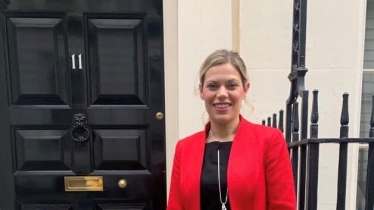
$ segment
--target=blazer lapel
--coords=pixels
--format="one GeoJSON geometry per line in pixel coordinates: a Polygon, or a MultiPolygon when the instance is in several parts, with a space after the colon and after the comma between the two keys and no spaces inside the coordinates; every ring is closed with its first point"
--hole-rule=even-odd
{"type": "Polygon", "coordinates": [[[236,191],[232,189],[238,189],[242,188],[243,181],[242,178],[243,174],[248,174],[249,163],[248,158],[248,153],[251,149],[253,141],[250,141],[254,138],[251,131],[252,127],[250,123],[240,116],[240,123],[232,144],[229,160],[227,172],[227,178],[230,201],[231,208],[234,209],[240,208],[237,198],[241,196],[235,195],[236,191]]]}
{"type": "Polygon", "coordinates": [[[187,188],[190,189],[187,191],[189,191],[188,195],[190,195],[189,199],[187,199],[187,205],[191,207],[187,209],[196,209],[196,210],[200,209],[200,184],[203,162],[205,147],[206,132],[201,132],[196,135],[194,140],[190,146],[191,150],[187,152],[191,153],[187,155],[189,156],[188,164],[188,176],[189,176],[186,180],[190,183],[185,183],[187,188]]]}

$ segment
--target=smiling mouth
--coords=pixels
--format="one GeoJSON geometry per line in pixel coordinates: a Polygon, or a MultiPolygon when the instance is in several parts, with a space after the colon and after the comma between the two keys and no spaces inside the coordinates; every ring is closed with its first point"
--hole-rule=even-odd
{"type": "Polygon", "coordinates": [[[214,107],[220,109],[225,109],[229,107],[230,106],[232,105],[228,103],[221,103],[219,104],[214,104],[214,107]]]}

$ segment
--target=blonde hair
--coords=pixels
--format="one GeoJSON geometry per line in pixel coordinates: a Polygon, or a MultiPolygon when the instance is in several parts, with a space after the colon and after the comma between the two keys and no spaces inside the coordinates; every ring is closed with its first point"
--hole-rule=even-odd
{"type": "Polygon", "coordinates": [[[200,84],[202,85],[204,84],[206,72],[211,68],[219,65],[229,63],[233,65],[235,69],[239,72],[243,85],[244,88],[247,83],[249,83],[249,78],[247,74],[247,70],[245,64],[243,60],[237,52],[229,50],[223,49],[219,49],[221,50],[217,50],[209,55],[202,64],[199,72],[200,84]]]}

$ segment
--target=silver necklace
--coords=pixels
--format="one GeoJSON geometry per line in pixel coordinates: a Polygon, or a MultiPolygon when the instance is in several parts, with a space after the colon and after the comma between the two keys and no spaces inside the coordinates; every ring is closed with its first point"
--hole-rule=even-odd
{"type": "Polygon", "coordinates": [[[221,192],[221,186],[220,182],[221,184],[220,177],[220,152],[219,148],[217,152],[218,166],[218,177],[219,193],[220,202],[222,205],[222,210],[227,210],[226,206],[225,206],[227,202],[228,193],[228,189],[227,187],[226,194],[224,202],[222,201],[221,192]]]}
{"type": "MultiPolygon", "coordinates": [[[[219,196],[220,202],[222,205],[222,210],[227,210],[226,206],[228,195],[228,187],[226,190],[226,194],[224,203],[222,200],[221,193],[221,186],[220,182],[221,184],[220,177],[220,151],[218,148],[217,154],[218,166],[217,164],[218,172],[218,178],[219,192],[219,196]]],[[[208,135],[208,137],[212,136],[212,132],[213,131],[209,130],[208,135]]]]}

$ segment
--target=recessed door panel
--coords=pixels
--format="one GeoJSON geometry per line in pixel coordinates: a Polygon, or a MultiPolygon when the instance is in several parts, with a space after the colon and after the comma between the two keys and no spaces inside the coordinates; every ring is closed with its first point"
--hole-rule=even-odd
{"type": "Polygon", "coordinates": [[[147,85],[145,76],[147,69],[146,55],[145,52],[146,40],[144,36],[145,24],[145,17],[137,14],[119,14],[114,18],[110,16],[90,14],[86,16],[87,24],[87,32],[89,68],[88,72],[91,78],[90,91],[90,104],[99,105],[147,105],[146,96],[147,85]]]}
{"type": "Polygon", "coordinates": [[[11,103],[15,105],[68,105],[70,100],[69,77],[69,72],[66,67],[66,28],[64,14],[57,15],[55,14],[41,18],[34,17],[37,13],[19,13],[13,14],[6,15],[6,38],[8,42],[7,54],[9,66],[8,70],[10,90],[11,103]]]}
{"type": "Polygon", "coordinates": [[[26,171],[65,170],[71,170],[72,160],[72,153],[70,141],[68,134],[68,130],[46,129],[31,130],[15,129],[14,132],[14,137],[13,141],[15,146],[14,150],[16,155],[16,162],[16,170],[26,171]]]}
{"type": "Polygon", "coordinates": [[[143,170],[148,169],[148,153],[149,143],[147,135],[147,130],[119,129],[98,129],[94,131],[95,135],[94,146],[95,170],[143,170]]]}

